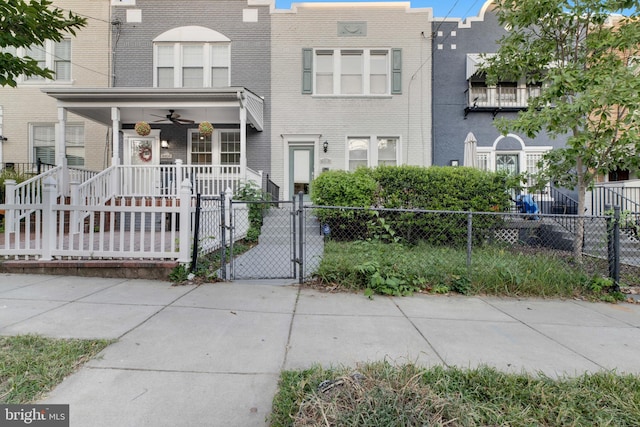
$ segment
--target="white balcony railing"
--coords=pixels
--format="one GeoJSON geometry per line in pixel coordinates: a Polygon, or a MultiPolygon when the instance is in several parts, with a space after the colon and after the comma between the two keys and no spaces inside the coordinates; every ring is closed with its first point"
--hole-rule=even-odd
{"type": "Polygon", "coordinates": [[[475,108],[520,108],[525,109],[528,105],[529,99],[540,95],[541,88],[538,86],[529,86],[525,88],[519,87],[498,86],[496,87],[470,86],[468,93],[468,107],[471,111],[475,108]]]}

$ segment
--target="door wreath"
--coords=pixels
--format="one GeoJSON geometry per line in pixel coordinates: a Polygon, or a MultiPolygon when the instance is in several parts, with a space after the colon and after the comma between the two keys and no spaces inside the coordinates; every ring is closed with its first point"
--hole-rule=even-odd
{"type": "Polygon", "coordinates": [[[139,150],[138,154],[140,159],[144,162],[149,162],[152,158],[152,151],[151,146],[149,142],[142,142],[139,146],[139,150]]]}

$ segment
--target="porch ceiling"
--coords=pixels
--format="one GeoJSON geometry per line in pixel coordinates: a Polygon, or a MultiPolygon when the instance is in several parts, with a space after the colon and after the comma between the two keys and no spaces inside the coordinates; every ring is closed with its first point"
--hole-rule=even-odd
{"type": "MultiPolygon", "coordinates": [[[[183,118],[193,120],[198,123],[206,120],[214,123],[239,123],[239,108],[247,108],[247,123],[259,130],[263,130],[263,99],[242,86],[220,89],[178,89],[156,88],[43,88],[42,91],[58,101],[58,106],[66,109],[67,111],[108,126],[112,125],[111,109],[116,106],[120,111],[120,123],[134,123],[140,121],[154,122],[159,121],[173,110],[183,118]]],[[[160,123],[170,123],[168,120],[160,123]]]]}

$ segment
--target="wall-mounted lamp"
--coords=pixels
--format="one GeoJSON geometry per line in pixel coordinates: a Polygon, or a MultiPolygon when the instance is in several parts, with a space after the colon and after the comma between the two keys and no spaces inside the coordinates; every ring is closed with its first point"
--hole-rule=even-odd
{"type": "Polygon", "coordinates": [[[329,145],[327,140],[326,139],[323,143],[322,148],[323,146],[323,150],[326,154],[328,150],[328,145],[329,145]]]}
{"type": "Polygon", "coordinates": [[[165,149],[168,149],[169,148],[169,144],[168,140],[162,140],[161,143],[161,147],[165,149]]]}
{"type": "Polygon", "coordinates": [[[0,142],[3,142],[8,140],[9,139],[1,135],[0,136],[0,142]]]}
{"type": "Polygon", "coordinates": [[[459,166],[459,160],[450,160],[450,166],[459,166]]]}

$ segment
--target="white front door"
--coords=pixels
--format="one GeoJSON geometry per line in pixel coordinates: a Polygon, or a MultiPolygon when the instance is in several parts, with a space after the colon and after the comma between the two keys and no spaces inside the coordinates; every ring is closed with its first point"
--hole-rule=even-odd
{"type": "Polygon", "coordinates": [[[124,151],[123,162],[126,166],[122,184],[123,190],[125,195],[156,195],[159,188],[159,168],[154,166],[159,166],[160,149],[159,138],[156,136],[151,136],[125,135],[123,147],[124,151]]]}

